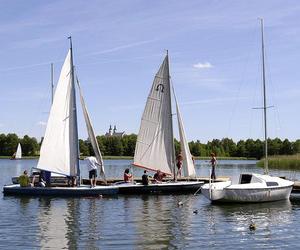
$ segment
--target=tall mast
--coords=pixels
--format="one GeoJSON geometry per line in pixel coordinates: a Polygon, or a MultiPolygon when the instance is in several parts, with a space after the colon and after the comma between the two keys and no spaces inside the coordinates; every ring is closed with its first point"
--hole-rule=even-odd
{"type": "Polygon", "coordinates": [[[71,80],[72,89],[71,98],[71,112],[73,112],[73,127],[70,128],[70,132],[71,142],[74,143],[72,148],[73,148],[76,159],[71,159],[71,161],[69,161],[74,163],[74,166],[70,166],[76,168],[77,184],[78,185],[80,185],[80,177],[79,156],[79,149],[78,134],[77,117],[76,102],[75,83],[74,70],[73,57],[72,40],[71,36],[67,38],[70,40],[70,48],[71,60],[70,58],[71,80]]]}
{"type": "Polygon", "coordinates": [[[52,62],[51,64],[51,104],[53,104],[54,92],[54,66],[52,62]]]}
{"type": "Polygon", "coordinates": [[[168,71],[169,89],[170,93],[169,95],[169,99],[168,101],[171,106],[171,131],[172,137],[171,135],[172,151],[172,160],[174,176],[174,180],[178,179],[177,178],[176,172],[175,153],[174,137],[173,126],[173,121],[172,108],[171,91],[171,84],[169,68],[169,63],[168,50],[166,50],[167,55],[168,71]]]}
{"type": "Polygon", "coordinates": [[[262,55],[262,71],[263,89],[263,102],[264,120],[264,129],[265,147],[265,154],[264,169],[264,173],[267,174],[269,173],[268,168],[268,151],[267,132],[267,106],[266,93],[265,74],[265,57],[264,38],[264,23],[262,18],[260,18],[261,25],[261,29],[262,55]]]}

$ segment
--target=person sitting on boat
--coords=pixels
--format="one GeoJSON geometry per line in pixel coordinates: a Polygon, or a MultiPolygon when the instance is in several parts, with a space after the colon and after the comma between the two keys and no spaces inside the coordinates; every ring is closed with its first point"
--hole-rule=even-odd
{"type": "Polygon", "coordinates": [[[180,152],[177,157],[176,159],[177,173],[177,177],[181,177],[181,174],[183,162],[183,157],[181,152],[180,152]]]}
{"type": "Polygon", "coordinates": [[[95,187],[96,185],[97,170],[97,166],[101,167],[100,166],[100,165],[95,157],[91,156],[84,159],[87,160],[87,165],[89,172],[89,177],[91,185],[91,187],[95,187]]]}
{"type": "MultiPolygon", "coordinates": [[[[68,187],[75,187],[76,185],[76,176],[67,176],[67,183],[68,187]]],[[[92,188],[92,185],[91,186],[92,188]]]]}
{"type": "Polygon", "coordinates": [[[160,170],[156,170],[158,171],[154,174],[153,179],[154,177],[154,182],[157,183],[161,183],[164,177],[166,177],[166,174],[161,172],[160,170]]]}
{"type": "Polygon", "coordinates": [[[215,170],[215,166],[216,168],[217,161],[216,157],[214,153],[211,153],[211,158],[210,162],[212,167],[211,175],[211,179],[215,180],[216,179],[215,170]]]}
{"type": "Polygon", "coordinates": [[[142,176],[142,184],[144,185],[148,185],[149,184],[149,180],[147,172],[147,170],[144,170],[144,174],[142,176]]]}
{"type": "Polygon", "coordinates": [[[129,168],[126,168],[124,172],[124,182],[129,182],[133,181],[133,175],[129,173],[129,168]]]}
{"type": "MultiPolygon", "coordinates": [[[[30,182],[30,178],[29,178],[27,170],[24,170],[23,174],[21,176],[20,175],[18,179],[20,186],[21,187],[31,187],[34,185],[30,182]]],[[[33,181],[34,183],[34,180],[33,181]]]]}
{"type": "Polygon", "coordinates": [[[34,186],[43,187],[47,186],[46,185],[46,183],[44,179],[44,172],[46,172],[42,170],[39,172],[35,172],[31,175],[33,175],[33,180],[32,182],[34,186]],[[38,178],[38,182],[36,184],[35,181],[36,177],[38,178]]]}

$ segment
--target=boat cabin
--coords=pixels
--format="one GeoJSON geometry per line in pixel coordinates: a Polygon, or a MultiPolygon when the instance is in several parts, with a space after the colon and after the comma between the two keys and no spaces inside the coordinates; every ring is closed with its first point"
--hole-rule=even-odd
{"type": "Polygon", "coordinates": [[[269,181],[258,177],[256,175],[250,174],[241,174],[240,177],[239,184],[243,184],[256,183],[266,183],[266,186],[277,186],[279,185],[278,182],[273,181],[269,181]]]}

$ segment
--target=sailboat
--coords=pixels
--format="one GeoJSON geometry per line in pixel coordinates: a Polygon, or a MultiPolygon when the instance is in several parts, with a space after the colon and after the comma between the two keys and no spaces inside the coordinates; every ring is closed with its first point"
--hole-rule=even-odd
{"type": "Polygon", "coordinates": [[[172,99],[171,94],[173,89],[173,91],[176,108],[179,131],[181,148],[181,153],[183,157],[183,176],[189,178],[196,178],[196,173],[193,160],[187,142],[182,118],[174,89],[171,84],[169,72],[169,58],[167,53],[155,77],[147,99],[146,105],[142,116],[141,123],[137,139],[135,150],[133,166],[139,167],[147,170],[154,171],[159,170],[168,176],[173,176],[174,181],[167,183],[160,183],[150,184],[137,189],[137,185],[126,184],[120,187],[120,193],[124,192],[129,193],[135,191],[140,193],[149,192],[193,192],[201,187],[204,182],[196,181],[176,181],[176,165],[173,129],[172,99]]]}
{"type": "Polygon", "coordinates": [[[22,157],[22,150],[21,145],[22,144],[18,143],[17,150],[13,155],[11,159],[15,160],[23,158],[22,157]]]}
{"type": "Polygon", "coordinates": [[[289,198],[294,182],[277,177],[271,176],[269,175],[268,166],[268,153],[267,130],[267,106],[266,95],[265,72],[265,67],[264,34],[264,30],[263,19],[260,19],[261,25],[262,58],[262,75],[264,104],[262,108],[264,112],[264,128],[265,150],[264,174],[258,174],[254,173],[246,174],[241,174],[239,180],[239,184],[233,184],[229,181],[216,183],[209,183],[202,186],[201,191],[204,196],[214,202],[263,202],[283,200],[289,198]]]}
{"type": "Polygon", "coordinates": [[[87,195],[116,194],[119,188],[111,186],[97,186],[91,189],[90,186],[80,185],[79,151],[78,138],[77,117],[75,80],[78,85],[82,108],[89,137],[97,159],[101,166],[100,173],[105,180],[105,176],[103,162],[102,158],[89,115],[84,100],[80,87],[79,81],[74,72],[72,42],[71,37],[69,37],[70,41],[70,48],[68,52],[62,68],[52,104],[44,138],[40,152],[40,157],[36,169],[66,176],[77,180],[77,187],[22,187],[15,185],[4,186],[3,190],[4,194],[37,195],[47,195],[70,196],[87,195]]]}

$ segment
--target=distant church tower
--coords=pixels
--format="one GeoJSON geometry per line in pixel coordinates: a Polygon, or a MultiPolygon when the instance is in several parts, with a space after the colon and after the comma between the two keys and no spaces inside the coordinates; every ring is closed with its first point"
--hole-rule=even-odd
{"type": "Polygon", "coordinates": [[[117,128],[115,124],[113,129],[112,131],[112,127],[110,124],[109,131],[104,135],[107,137],[113,137],[111,136],[117,137],[121,137],[121,138],[125,135],[125,131],[121,132],[117,132],[117,128]]]}

